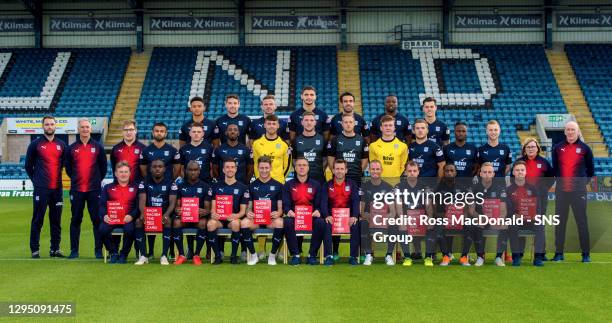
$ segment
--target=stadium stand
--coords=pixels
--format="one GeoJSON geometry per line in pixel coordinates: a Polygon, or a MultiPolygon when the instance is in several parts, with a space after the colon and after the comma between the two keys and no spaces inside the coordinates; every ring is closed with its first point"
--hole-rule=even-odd
{"type": "MultiPolygon", "coordinates": [[[[236,93],[241,97],[241,113],[253,116],[261,115],[260,100],[266,94],[274,93],[277,98],[279,115],[289,115],[295,106],[300,106],[300,89],[306,85],[313,85],[317,90],[317,106],[324,109],[327,113],[337,113],[337,75],[336,48],[332,46],[313,47],[226,47],[204,48],[154,48],[149,67],[136,113],[136,119],[142,129],[149,129],[155,121],[162,120],[169,124],[169,139],[176,139],[178,130],[183,122],[189,118],[189,113],[187,108],[190,97],[202,96],[209,100],[207,116],[214,119],[225,113],[224,102],[225,94],[236,93]]],[[[140,131],[140,137],[148,139],[148,131],[140,131]]]]}
{"type": "MultiPolygon", "coordinates": [[[[481,46],[462,46],[435,60],[434,69],[427,71],[436,75],[438,91],[442,93],[453,93],[447,102],[439,102],[439,106],[447,107],[438,111],[438,117],[449,125],[460,120],[466,121],[471,127],[470,141],[478,145],[486,143],[486,133],[482,130],[490,119],[498,119],[503,129],[500,140],[507,143],[515,152],[520,150],[520,142],[515,130],[527,130],[535,121],[534,115],[538,113],[567,113],[549,66],[542,46],[534,45],[483,45],[481,46]],[[489,61],[491,78],[483,82],[487,88],[494,84],[492,99],[484,102],[475,94],[484,93],[479,78],[484,77],[482,70],[470,57],[468,49],[489,61]]],[[[420,101],[426,93],[421,60],[417,59],[412,51],[402,50],[396,46],[359,46],[364,116],[369,121],[383,110],[385,94],[397,94],[400,105],[399,110],[412,120],[422,116],[420,101]]]]}

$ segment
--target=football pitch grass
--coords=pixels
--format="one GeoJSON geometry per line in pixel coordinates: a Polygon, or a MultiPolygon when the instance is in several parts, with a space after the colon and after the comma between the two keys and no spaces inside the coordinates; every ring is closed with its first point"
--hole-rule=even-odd
{"type": "MultiPolygon", "coordinates": [[[[41,238],[41,260],[30,260],[28,244],[31,207],[31,198],[1,198],[0,203],[1,232],[0,237],[0,302],[71,302],[76,304],[76,316],[57,318],[41,317],[17,318],[24,321],[58,320],[101,321],[260,321],[264,322],[293,321],[487,321],[571,321],[610,322],[612,306],[612,256],[609,237],[612,225],[610,203],[590,203],[590,220],[599,214],[589,225],[597,248],[603,253],[594,253],[590,264],[579,263],[579,254],[568,254],[564,263],[548,263],[542,268],[533,267],[527,258],[521,267],[497,268],[492,263],[492,255],[487,253],[487,264],[482,267],[461,267],[455,262],[449,267],[424,267],[419,261],[410,267],[384,265],[379,251],[375,265],[354,267],[346,264],[346,251],[340,263],[330,267],[301,265],[295,268],[287,265],[268,266],[264,261],[255,266],[223,264],[219,266],[205,264],[199,267],[190,265],[160,267],[157,256],[151,264],[139,267],[133,265],[133,252],[127,265],[107,265],[93,258],[93,242],[90,219],[84,219],[81,237],[81,258],[77,260],[48,259],[49,225],[46,217],[41,238]]],[[[65,205],[62,221],[62,251],[69,254],[69,205],[65,205]]],[[[568,226],[568,242],[576,239],[573,219],[568,226]]],[[[552,245],[549,234],[547,247],[551,258],[552,245]]],[[[158,237],[156,244],[158,256],[161,241],[158,237]]]]}

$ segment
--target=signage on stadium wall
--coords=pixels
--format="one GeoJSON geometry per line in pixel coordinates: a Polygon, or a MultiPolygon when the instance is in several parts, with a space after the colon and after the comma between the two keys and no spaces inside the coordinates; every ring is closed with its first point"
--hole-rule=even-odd
{"type": "Polygon", "coordinates": [[[541,28],[543,25],[543,16],[539,14],[455,14],[455,28],[459,29],[464,28],[541,28]]]}
{"type": "Polygon", "coordinates": [[[235,17],[214,17],[151,17],[150,20],[149,27],[151,31],[187,31],[210,30],[235,30],[237,25],[235,17]]]}
{"type": "MultiPolygon", "coordinates": [[[[6,118],[7,126],[7,134],[42,134],[43,132],[41,122],[42,121],[40,117],[32,118],[34,117],[24,117],[20,118],[6,118]]],[[[60,117],[56,117],[56,134],[76,134],[77,130],[78,118],[60,117]]],[[[92,129],[92,133],[103,133],[104,129],[105,117],[94,117],[89,118],[92,129]]]]}
{"type": "Polygon", "coordinates": [[[549,130],[560,129],[564,129],[567,122],[574,120],[570,114],[538,114],[537,118],[540,118],[545,129],[549,130]]]}
{"type": "Polygon", "coordinates": [[[575,13],[567,14],[557,13],[556,16],[556,26],[560,28],[585,27],[612,27],[612,14],[586,13],[575,13]]]}
{"type": "Polygon", "coordinates": [[[251,26],[253,30],[299,30],[312,29],[327,30],[338,29],[340,25],[339,20],[339,16],[251,16],[251,26]]]}
{"type": "Polygon", "coordinates": [[[34,18],[16,18],[0,17],[0,32],[34,32],[34,18]]]}
{"type": "Polygon", "coordinates": [[[51,17],[49,20],[49,29],[53,32],[94,32],[117,31],[136,31],[136,21],[135,17],[94,17],[90,18],[72,17],[51,17]]]}

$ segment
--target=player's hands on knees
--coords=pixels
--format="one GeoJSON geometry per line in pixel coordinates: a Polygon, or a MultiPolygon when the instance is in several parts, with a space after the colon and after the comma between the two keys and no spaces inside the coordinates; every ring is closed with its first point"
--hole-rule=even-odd
{"type": "Polygon", "coordinates": [[[126,223],[129,223],[133,221],[135,219],[130,215],[126,215],[124,219],[125,224],[126,223]]]}
{"type": "Polygon", "coordinates": [[[312,217],[321,217],[321,215],[319,211],[317,210],[316,210],[312,213],[312,217]]]}
{"type": "Polygon", "coordinates": [[[162,219],[162,224],[169,224],[170,222],[170,221],[169,217],[165,216],[163,216],[162,219]]]}
{"type": "Polygon", "coordinates": [[[358,219],[359,218],[354,217],[350,217],[349,220],[349,225],[352,226],[356,224],[358,219]]]}
{"type": "Polygon", "coordinates": [[[282,214],[278,211],[272,211],[270,214],[271,218],[274,219],[279,218],[282,214]]]}
{"type": "Polygon", "coordinates": [[[295,214],[293,210],[289,210],[291,211],[288,211],[286,215],[289,217],[295,217],[295,214]]]}
{"type": "Polygon", "coordinates": [[[250,211],[248,212],[247,213],[247,218],[249,219],[253,219],[254,217],[254,213],[250,211]]]}
{"type": "Polygon", "coordinates": [[[107,216],[109,215],[104,215],[103,220],[104,222],[108,224],[110,220],[111,219],[107,216]]]}

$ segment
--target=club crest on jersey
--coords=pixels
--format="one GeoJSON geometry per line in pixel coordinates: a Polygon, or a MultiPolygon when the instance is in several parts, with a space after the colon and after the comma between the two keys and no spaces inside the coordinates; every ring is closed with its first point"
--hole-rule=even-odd
{"type": "Polygon", "coordinates": [[[576,148],[576,153],[579,153],[577,154],[581,153],[581,148],[576,148]]]}
{"type": "Polygon", "coordinates": [[[396,151],[399,147],[399,145],[398,144],[394,144],[394,148],[396,151]]]}
{"type": "Polygon", "coordinates": [[[396,125],[402,125],[402,121],[401,120],[397,120],[396,123],[396,125]]]}
{"type": "Polygon", "coordinates": [[[205,149],[201,149],[201,154],[206,154],[207,150],[205,149]]]}
{"type": "Polygon", "coordinates": [[[320,145],[320,140],[316,139],[318,140],[315,140],[315,144],[318,145],[320,145]]]}
{"type": "Polygon", "coordinates": [[[281,144],[279,143],[277,143],[275,147],[278,151],[279,150],[281,149],[281,144]]]}
{"type": "Polygon", "coordinates": [[[232,193],[236,195],[239,194],[239,189],[234,189],[234,193],[232,193]]]}
{"type": "Polygon", "coordinates": [[[129,187],[128,191],[131,192],[135,191],[134,190],[134,188],[133,187],[129,187]]]}
{"type": "Polygon", "coordinates": [[[308,193],[312,193],[312,188],[310,187],[308,187],[307,190],[308,193]]]}
{"type": "Polygon", "coordinates": [[[440,127],[438,126],[436,126],[435,129],[435,131],[440,131],[440,127]]]}
{"type": "Polygon", "coordinates": [[[471,155],[471,150],[466,150],[466,155],[471,155]]]}
{"type": "Polygon", "coordinates": [[[430,151],[429,150],[429,147],[424,147],[423,151],[426,152],[430,151]]]}
{"type": "Polygon", "coordinates": [[[169,156],[169,151],[164,151],[164,156],[169,156]]]}
{"type": "Polygon", "coordinates": [[[243,154],[243,150],[241,149],[239,149],[238,152],[239,155],[242,155],[243,154]]]}
{"type": "Polygon", "coordinates": [[[197,188],[197,192],[198,194],[202,193],[202,188],[197,188]]]}
{"type": "Polygon", "coordinates": [[[499,151],[500,155],[503,155],[504,154],[504,150],[502,149],[499,151]]]}
{"type": "Polygon", "coordinates": [[[319,120],[319,115],[316,115],[315,113],[315,120],[319,121],[317,120],[319,120]]]}
{"type": "Polygon", "coordinates": [[[60,145],[56,145],[56,148],[58,151],[61,150],[61,146],[60,145]]]}
{"type": "Polygon", "coordinates": [[[497,194],[496,192],[491,192],[490,196],[493,198],[496,198],[497,194]]]}
{"type": "Polygon", "coordinates": [[[537,166],[538,169],[542,168],[542,164],[538,163],[537,166]]]}
{"type": "Polygon", "coordinates": [[[358,140],[355,142],[356,146],[360,146],[361,142],[358,140]]]}
{"type": "Polygon", "coordinates": [[[238,126],[243,126],[243,121],[239,120],[238,122],[238,126]]]}
{"type": "Polygon", "coordinates": [[[139,149],[135,149],[134,152],[135,154],[139,154],[140,152],[140,150],[139,149]]]}
{"type": "Polygon", "coordinates": [[[345,186],[345,191],[348,192],[350,191],[350,186],[346,185],[348,186],[345,186]]]}
{"type": "Polygon", "coordinates": [[[95,153],[96,152],[96,148],[94,147],[92,148],[91,149],[91,153],[95,153]]]}
{"type": "Polygon", "coordinates": [[[271,186],[270,189],[270,191],[275,191],[275,186],[271,186]]]}
{"type": "Polygon", "coordinates": [[[208,130],[208,126],[203,126],[204,131],[207,131],[208,130]]]}
{"type": "Polygon", "coordinates": [[[162,187],[161,185],[161,190],[164,191],[166,191],[167,188],[164,184],[162,187]]]}

